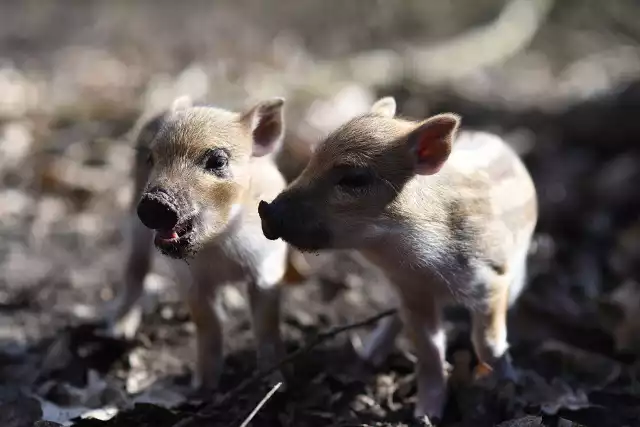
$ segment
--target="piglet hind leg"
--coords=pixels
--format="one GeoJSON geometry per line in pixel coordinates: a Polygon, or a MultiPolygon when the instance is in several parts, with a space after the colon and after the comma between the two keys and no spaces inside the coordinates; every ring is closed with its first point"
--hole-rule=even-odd
{"type": "Polygon", "coordinates": [[[483,363],[491,367],[497,379],[502,380],[517,382],[518,376],[514,368],[509,352],[509,345],[507,337],[507,315],[509,307],[509,295],[510,279],[505,275],[496,275],[489,280],[488,293],[487,297],[483,303],[472,311],[472,341],[478,359],[483,363]]]}
{"type": "Polygon", "coordinates": [[[447,399],[447,392],[445,362],[445,354],[446,338],[442,323],[442,314],[438,305],[434,299],[429,298],[420,305],[414,301],[408,306],[404,306],[404,322],[408,337],[412,343],[417,356],[416,369],[417,393],[417,400],[414,412],[414,417],[421,418],[426,415],[432,422],[437,422],[442,419],[444,409],[447,399]]]}
{"type": "Polygon", "coordinates": [[[359,358],[367,364],[375,368],[379,368],[386,360],[394,348],[397,337],[402,330],[403,326],[401,316],[397,314],[382,319],[373,331],[366,339],[363,346],[354,348],[359,358]]]}
{"type": "Polygon", "coordinates": [[[130,247],[126,263],[124,278],[124,285],[111,306],[107,308],[107,331],[111,336],[132,339],[135,335],[140,325],[142,318],[142,309],[139,302],[143,292],[144,280],[150,268],[152,256],[152,231],[148,229],[133,216],[130,221],[133,229],[130,238],[130,247]]]}
{"type": "Polygon", "coordinates": [[[129,339],[134,337],[140,325],[142,318],[142,308],[139,303],[144,290],[144,280],[150,269],[153,252],[153,231],[146,227],[139,219],[136,213],[136,206],[145,186],[150,172],[147,163],[147,158],[144,150],[138,150],[135,161],[134,176],[134,189],[130,204],[130,216],[128,222],[128,250],[123,285],[116,298],[106,309],[107,333],[112,336],[129,339]]]}
{"type": "MultiPolygon", "coordinates": [[[[262,371],[276,366],[285,356],[285,352],[280,329],[281,291],[279,284],[265,285],[252,280],[248,285],[248,292],[253,331],[257,347],[257,368],[262,371]]],[[[279,390],[284,390],[286,386],[286,378],[290,373],[287,366],[282,366],[268,376],[269,385],[273,386],[278,383],[283,383],[279,390]]]]}

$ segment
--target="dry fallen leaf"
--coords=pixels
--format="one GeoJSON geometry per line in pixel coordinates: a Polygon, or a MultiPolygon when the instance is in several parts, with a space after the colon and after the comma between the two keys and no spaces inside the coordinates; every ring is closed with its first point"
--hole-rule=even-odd
{"type": "Polygon", "coordinates": [[[620,313],[619,319],[613,326],[613,332],[616,348],[619,351],[631,352],[635,354],[640,354],[640,284],[633,280],[627,280],[612,293],[607,300],[608,304],[618,309],[620,313]]]}
{"type": "Polygon", "coordinates": [[[543,427],[542,418],[537,416],[527,416],[520,418],[503,422],[495,427],[543,427]]]}
{"type": "Polygon", "coordinates": [[[530,371],[523,371],[523,379],[525,384],[520,394],[516,395],[516,399],[521,402],[524,406],[539,406],[544,413],[550,415],[556,415],[560,409],[577,410],[589,407],[590,403],[585,390],[572,388],[571,386],[559,378],[554,378],[549,382],[534,372],[530,371]]]}
{"type": "Polygon", "coordinates": [[[557,340],[549,340],[544,343],[535,355],[539,357],[546,355],[556,355],[562,358],[562,365],[564,369],[569,370],[583,381],[587,381],[593,383],[593,387],[603,387],[615,381],[623,373],[623,366],[618,362],[605,356],[585,350],[557,340]]]}

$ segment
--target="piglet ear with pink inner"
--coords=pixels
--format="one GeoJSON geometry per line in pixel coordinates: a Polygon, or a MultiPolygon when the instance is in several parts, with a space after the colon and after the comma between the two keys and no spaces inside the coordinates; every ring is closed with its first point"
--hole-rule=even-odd
{"type": "Polygon", "coordinates": [[[278,97],[261,102],[242,115],[241,121],[250,129],[253,139],[253,156],[260,157],[272,153],[278,149],[284,136],[284,98],[278,97]]]}
{"type": "Polygon", "coordinates": [[[456,136],[460,123],[460,116],[450,113],[444,113],[432,117],[424,121],[416,128],[409,133],[407,141],[410,150],[416,161],[415,172],[421,175],[431,175],[436,173],[443,167],[451,152],[452,148],[452,144],[456,136]]]}

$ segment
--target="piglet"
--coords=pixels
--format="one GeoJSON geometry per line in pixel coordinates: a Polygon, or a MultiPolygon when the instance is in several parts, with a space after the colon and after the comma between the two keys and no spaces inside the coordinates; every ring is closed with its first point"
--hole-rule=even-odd
{"type": "Polygon", "coordinates": [[[350,120],[333,132],[318,145],[304,171],[271,202],[261,201],[259,207],[263,233],[269,239],[282,239],[302,251],[354,249],[381,269],[397,291],[401,308],[401,317],[388,319],[373,333],[361,356],[374,362],[388,353],[396,334],[405,329],[417,355],[417,401],[414,414],[419,417],[426,415],[433,420],[441,419],[446,400],[445,339],[442,323],[442,309],[447,303],[463,304],[472,310],[472,340],[478,359],[504,378],[515,379],[508,351],[506,318],[508,309],[525,285],[527,256],[538,213],[536,190],[528,171],[516,153],[499,137],[485,132],[459,132],[460,116],[451,113],[439,114],[420,121],[397,118],[395,99],[386,96],[374,103],[369,112],[350,120]]]}
{"type": "MultiPolygon", "coordinates": [[[[221,285],[229,283],[246,284],[257,346],[259,367],[272,366],[282,357],[283,347],[280,331],[280,285],[286,273],[288,248],[286,242],[267,240],[261,231],[261,223],[257,211],[258,202],[263,199],[271,200],[287,185],[272,157],[281,146],[284,131],[283,98],[267,99],[241,112],[203,105],[194,105],[189,98],[182,97],[175,100],[169,109],[148,121],[142,128],[137,139],[138,154],[134,168],[135,181],[130,234],[123,285],[112,311],[108,315],[110,333],[128,338],[134,335],[140,323],[140,297],[143,291],[143,281],[149,271],[154,247],[174,265],[186,301],[196,328],[197,362],[192,384],[196,388],[213,388],[217,386],[223,364],[223,339],[220,319],[214,308],[216,292],[221,285]]],[[[272,380],[284,380],[284,375],[278,371],[272,380]]]]}

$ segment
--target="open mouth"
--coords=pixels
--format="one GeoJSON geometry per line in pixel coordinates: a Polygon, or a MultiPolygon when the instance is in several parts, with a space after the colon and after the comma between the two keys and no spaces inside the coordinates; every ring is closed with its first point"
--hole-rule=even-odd
{"type": "Polygon", "coordinates": [[[195,216],[193,216],[181,222],[172,229],[161,229],[155,230],[155,238],[156,244],[165,245],[176,244],[185,241],[194,230],[194,222],[195,216]]]}

